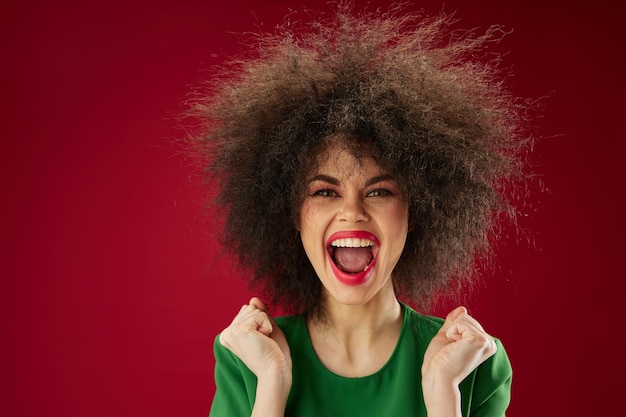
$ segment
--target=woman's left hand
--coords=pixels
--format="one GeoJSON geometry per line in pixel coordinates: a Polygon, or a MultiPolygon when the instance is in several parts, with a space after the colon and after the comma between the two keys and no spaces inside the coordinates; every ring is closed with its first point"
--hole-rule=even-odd
{"type": "Polygon", "coordinates": [[[430,404],[458,404],[460,395],[457,385],[477,367],[496,352],[497,348],[494,340],[475,319],[468,315],[465,307],[458,307],[449,313],[442,327],[429,344],[424,356],[424,361],[422,365],[422,383],[425,402],[428,410],[430,404]],[[450,402],[449,395],[453,395],[457,401],[450,402]]]}

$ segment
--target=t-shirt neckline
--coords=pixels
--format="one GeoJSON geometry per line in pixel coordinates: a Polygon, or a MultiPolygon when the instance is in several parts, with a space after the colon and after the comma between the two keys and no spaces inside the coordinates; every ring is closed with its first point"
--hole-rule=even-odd
{"type": "Polygon", "coordinates": [[[393,351],[389,358],[381,367],[381,368],[371,374],[357,377],[349,377],[338,374],[328,369],[319,358],[313,347],[311,337],[306,323],[306,319],[305,315],[300,315],[300,319],[302,323],[306,338],[305,337],[307,354],[315,367],[336,378],[346,380],[366,380],[371,378],[375,378],[380,375],[389,367],[396,357],[403,338],[406,332],[406,328],[408,321],[409,310],[404,303],[400,303],[402,314],[402,322],[400,334],[393,351]]]}

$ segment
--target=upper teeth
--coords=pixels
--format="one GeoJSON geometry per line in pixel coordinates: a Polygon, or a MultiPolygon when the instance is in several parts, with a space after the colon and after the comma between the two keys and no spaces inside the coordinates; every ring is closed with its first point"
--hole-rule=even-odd
{"type": "Polygon", "coordinates": [[[343,239],[338,239],[331,242],[331,246],[336,247],[363,247],[374,246],[374,242],[368,239],[350,238],[341,238],[343,239]]]}

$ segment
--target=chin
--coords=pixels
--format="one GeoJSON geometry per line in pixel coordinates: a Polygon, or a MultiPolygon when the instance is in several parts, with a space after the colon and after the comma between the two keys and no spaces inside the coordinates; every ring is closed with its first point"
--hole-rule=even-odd
{"type": "Polygon", "coordinates": [[[367,304],[379,295],[383,288],[376,287],[376,275],[374,269],[368,274],[368,278],[357,284],[356,285],[354,280],[346,284],[336,277],[334,273],[327,275],[329,282],[328,284],[323,283],[327,297],[341,304],[351,306],[358,306],[367,304]]]}

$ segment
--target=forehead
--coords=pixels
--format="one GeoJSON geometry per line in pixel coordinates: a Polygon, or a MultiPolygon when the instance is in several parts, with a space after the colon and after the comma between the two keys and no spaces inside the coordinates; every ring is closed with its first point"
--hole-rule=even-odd
{"type": "Polygon", "coordinates": [[[371,176],[376,175],[389,174],[376,160],[372,155],[372,152],[358,144],[339,139],[336,139],[328,141],[315,158],[315,163],[309,173],[309,177],[321,174],[331,175],[337,178],[347,178],[355,176],[371,176]]]}

